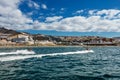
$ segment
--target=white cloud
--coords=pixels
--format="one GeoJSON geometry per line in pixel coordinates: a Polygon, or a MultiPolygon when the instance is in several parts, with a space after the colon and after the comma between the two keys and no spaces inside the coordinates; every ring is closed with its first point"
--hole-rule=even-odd
{"type": "Polygon", "coordinates": [[[33,6],[33,2],[30,0],[29,0],[28,5],[31,9],[33,6]]]}
{"type": "Polygon", "coordinates": [[[52,22],[57,21],[63,18],[62,16],[56,16],[52,17],[48,17],[46,18],[46,22],[52,22]]]}
{"type": "MultiPolygon", "coordinates": [[[[46,22],[41,22],[37,20],[35,21],[34,21],[26,15],[22,13],[22,12],[18,7],[21,2],[21,0],[9,0],[9,3],[8,0],[1,0],[0,3],[0,26],[3,27],[14,29],[33,29],[48,30],[52,30],[65,31],[69,31],[86,32],[92,32],[90,31],[97,32],[120,32],[120,10],[113,9],[95,10],[89,10],[88,13],[89,16],[80,16],[82,15],[76,16],[63,18],[63,16],[59,16],[47,17],[45,21],[46,22]]],[[[47,7],[48,6],[44,5],[45,6],[41,8],[47,9],[47,7]]],[[[84,13],[84,11],[78,11],[78,13],[84,13]]],[[[35,3],[34,6],[36,5],[35,3]]],[[[30,14],[32,14],[31,12],[30,14]]]]}
{"type": "Polygon", "coordinates": [[[29,23],[32,23],[32,20],[29,18],[28,18],[23,14],[22,13],[18,8],[19,3],[20,5],[21,0],[9,0],[9,3],[8,0],[1,0],[0,3],[0,16],[1,14],[0,19],[0,26],[14,29],[23,29],[23,25],[25,25],[29,23]]]}
{"type": "Polygon", "coordinates": [[[98,10],[89,10],[88,14],[89,13],[91,15],[95,15],[97,11],[98,10]]]}
{"type": "Polygon", "coordinates": [[[47,9],[47,6],[44,4],[41,5],[43,9],[47,9]]]}
{"type": "Polygon", "coordinates": [[[117,18],[118,16],[116,15],[120,14],[120,10],[110,9],[108,10],[102,10],[97,12],[96,14],[99,15],[103,15],[104,13],[105,17],[105,18],[114,19],[112,18],[117,18]]]}
{"type": "Polygon", "coordinates": [[[74,13],[79,14],[85,11],[83,10],[79,10],[74,13]]]}
{"type": "Polygon", "coordinates": [[[34,12],[28,12],[27,15],[29,16],[33,15],[34,12]]]}
{"type": "MultiPolygon", "coordinates": [[[[44,26],[44,30],[45,29],[51,30],[52,28],[52,30],[65,31],[70,31],[85,32],[92,32],[90,31],[95,32],[120,32],[120,16],[119,14],[120,10],[98,10],[100,11],[95,10],[92,10],[88,11],[90,15],[91,16],[84,17],[86,16],[76,16],[64,18],[63,17],[58,20],[59,18],[58,16],[58,19],[55,19],[55,17],[48,17],[46,18],[46,22],[52,21],[50,22],[52,23],[43,23],[39,25],[44,26]],[[105,16],[101,16],[105,14],[106,14],[105,16]]],[[[43,29],[43,28],[39,27],[38,29],[43,29]]]]}
{"type": "Polygon", "coordinates": [[[39,9],[40,6],[36,3],[35,2],[33,3],[35,8],[38,9],[39,9]]]}
{"type": "Polygon", "coordinates": [[[28,5],[31,9],[32,8],[39,9],[40,7],[38,4],[31,0],[29,0],[28,5]]]}
{"type": "Polygon", "coordinates": [[[63,11],[66,9],[64,8],[59,9],[62,11],[63,11]]]}
{"type": "Polygon", "coordinates": [[[109,10],[104,9],[102,10],[90,10],[89,13],[91,16],[94,15],[101,16],[106,19],[106,18],[111,19],[115,18],[113,19],[117,18],[120,18],[119,16],[120,14],[120,10],[112,9],[107,9],[109,10]]]}

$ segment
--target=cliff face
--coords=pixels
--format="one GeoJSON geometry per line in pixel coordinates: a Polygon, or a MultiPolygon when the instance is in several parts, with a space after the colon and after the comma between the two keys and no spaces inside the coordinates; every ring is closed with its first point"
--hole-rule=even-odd
{"type": "Polygon", "coordinates": [[[3,27],[1,28],[0,29],[0,33],[5,34],[19,34],[21,33],[14,30],[8,29],[7,29],[3,27]]]}

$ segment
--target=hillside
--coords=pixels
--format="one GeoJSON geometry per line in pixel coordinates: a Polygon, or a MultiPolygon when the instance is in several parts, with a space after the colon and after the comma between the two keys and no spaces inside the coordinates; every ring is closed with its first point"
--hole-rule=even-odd
{"type": "Polygon", "coordinates": [[[5,34],[19,34],[21,33],[14,30],[10,29],[7,29],[3,27],[1,28],[0,29],[0,33],[5,34]]]}
{"type": "Polygon", "coordinates": [[[5,34],[10,34],[14,35],[18,34],[25,33],[29,35],[31,35],[31,36],[34,41],[39,41],[37,42],[42,41],[48,41],[56,43],[54,44],[63,45],[80,45],[82,43],[86,44],[89,45],[87,44],[93,45],[97,45],[95,44],[99,45],[97,44],[102,45],[115,45],[113,44],[117,42],[118,44],[118,40],[116,40],[120,37],[110,38],[103,37],[97,36],[53,36],[49,35],[37,34],[32,34],[24,32],[20,32],[13,30],[4,28],[0,28],[0,33],[5,34]]]}

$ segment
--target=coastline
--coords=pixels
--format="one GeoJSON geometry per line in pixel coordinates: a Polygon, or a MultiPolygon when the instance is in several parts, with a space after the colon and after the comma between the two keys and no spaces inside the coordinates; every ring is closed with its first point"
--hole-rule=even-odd
{"type": "MultiPolygon", "coordinates": [[[[34,45],[30,46],[28,45],[25,45],[21,46],[0,46],[0,48],[31,48],[44,47],[84,47],[80,45],[53,45],[55,46],[51,45],[53,46],[43,45],[36,46],[34,45]]],[[[87,46],[92,48],[93,47],[120,47],[118,46],[87,46]]]]}
{"type": "Polygon", "coordinates": [[[53,46],[49,46],[43,45],[45,46],[0,46],[0,48],[30,48],[43,47],[83,47],[81,46],[69,46],[61,45],[53,46]]]}

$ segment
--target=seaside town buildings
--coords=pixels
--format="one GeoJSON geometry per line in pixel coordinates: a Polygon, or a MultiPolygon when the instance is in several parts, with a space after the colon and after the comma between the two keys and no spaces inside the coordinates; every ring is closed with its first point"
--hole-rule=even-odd
{"type": "Polygon", "coordinates": [[[34,35],[27,33],[21,32],[17,32],[13,30],[9,30],[4,28],[0,28],[0,46],[8,46],[10,45],[15,46],[13,45],[17,46],[15,45],[19,46],[22,45],[32,46],[30,45],[39,46],[41,45],[42,46],[46,45],[49,46],[53,45],[51,46],[60,45],[81,45],[81,43],[85,45],[98,46],[98,45],[102,46],[107,45],[112,45],[117,46],[115,45],[120,45],[120,40],[119,36],[118,38],[108,38],[96,36],[53,36],[38,34],[34,34],[34,35]]]}
{"type": "MultiPolygon", "coordinates": [[[[36,40],[38,39],[34,40],[33,40],[34,38],[32,37],[34,36],[29,34],[23,33],[19,33],[21,34],[0,34],[0,46],[5,46],[14,45],[12,46],[16,45],[14,46],[18,45],[16,46],[25,45],[53,45],[55,44],[51,41],[46,40],[48,39],[40,39],[36,40]]],[[[41,34],[41,36],[42,36],[42,35],[41,34]]]]}
{"type": "Polygon", "coordinates": [[[33,44],[34,40],[33,42],[32,36],[31,36],[27,34],[22,33],[20,34],[0,34],[0,45],[10,45],[23,44],[27,43],[32,44],[33,44]]]}
{"type": "Polygon", "coordinates": [[[118,44],[119,40],[115,40],[111,38],[107,38],[92,36],[77,37],[71,36],[66,36],[54,37],[42,35],[36,35],[34,36],[29,34],[23,33],[19,34],[13,34],[15,35],[9,34],[0,34],[0,45],[81,45],[82,42],[84,45],[116,45],[115,43],[117,42],[118,44]]]}
{"type": "Polygon", "coordinates": [[[102,45],[117,45],[114,43],[116,43],[115,39],[111,38],[108,38],[96,36],[83,36],[79,37],[69,36],[63,37],[65,36],[59,38],[63,39],[61,40],[63,41],[58,43],[62,44],[60,43],[64,44],[69,45],[81,45],[81,43],[85,45],[94,45],[92,46],[97,45],[95,46],[99,45],[101,46],[102,45]]]}

